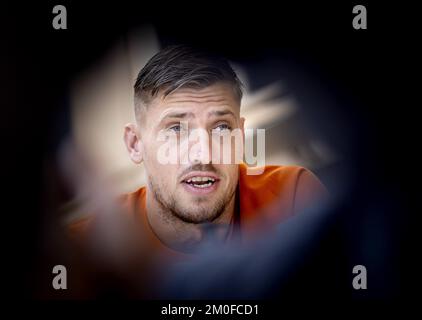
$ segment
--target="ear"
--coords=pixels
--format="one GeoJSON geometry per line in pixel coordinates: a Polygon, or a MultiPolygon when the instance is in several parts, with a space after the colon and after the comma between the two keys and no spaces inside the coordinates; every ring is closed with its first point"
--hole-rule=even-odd
{"type": "Polygon", "coordinates": [[[143,146],[142,142],[137,126],[134,124],[129,123],[125,126],[124,137],[124,141],[128,151],[131,159],[134,163],[139,164],[143,161],[143,146]]]}

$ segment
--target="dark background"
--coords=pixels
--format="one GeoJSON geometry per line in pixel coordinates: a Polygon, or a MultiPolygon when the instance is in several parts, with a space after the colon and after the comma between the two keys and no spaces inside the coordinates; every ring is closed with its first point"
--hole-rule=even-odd
{"type": "MultiPolygon", "coordinates": [[[[419,100],[412,100],[410,95],[416,92],[420,81],[412,58],[416,57],[415,47],[418,34],[412,8],[401,2],[396,4],[359,2],[338,3],[314,2],[309,3],[278,1],[271,3],[258,2],[231,4],[224,2],[198,2],[187,4],[105,2],[90,4],[73,1],[61,1],[42,4],[1,4],[1,84],[3,101],[1,107],[3,178],[2,204],[4,245],[8,254],[1,259],[7,268],[6,274],[8,298],[36,299],[37,263],[46,254],[42,246],[42,228],[45,217],[45,176],[55,170],[52,160],[60,140],[69,130],[66,111],[68,107],[68,87],[74,77],[93,63],[131,28],[147,23],[154,24],[163,45],[178,42],[192,44],[219,52],[231,59],[247,63],[267,59],[279,58],[301,65],[338,104],[353,131],[350,159],[356,174],[350,194],[339,207],[348,217],[334,221],[328,241],[319,260],[346,249],[336,242],[335,234],[347,232],[352,248],[347,249],[349,256],[366,260],[362,251],[369,252],[368,264],[376,270],[365,293],[349,293],[346,300],[371,302],[388,301],[393,303],[413,300],[412,289],[415,284],[413,261],[418,253],[412,249],[413,239],[410,229],[410,217],[420,213],[415,206],[420,187],[414,187],[419,177],[417,155],[419,146],[418,117],[419,100]],[[368,11],[368,30],[352,29],[352,7],[357,4],[365,4],[368,11]],[[51,23],[53,18],[52,9],[57,4],[66,5],[68,30],[53,30],[51,23]]],[[[296,291],[306,290],[303,281],[297,281],[296,291]]]]}

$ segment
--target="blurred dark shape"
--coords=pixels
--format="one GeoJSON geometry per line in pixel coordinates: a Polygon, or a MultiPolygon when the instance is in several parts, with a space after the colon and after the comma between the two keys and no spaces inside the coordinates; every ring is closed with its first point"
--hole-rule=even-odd
{"type": "MultiPolygon", "coordinates": [[[[314,301],[325,300],[346,302],[352,297],[358,300],[381,298],[392,298],[396,296],[398,274],[392,274],[395,252],[390,252],[393,233],[390,232],[394,222],[381,219],[379,211],[371,211],[356,215],[357,207],[346,207],[342,203],[313,209],[293,217],[278,227],[275,234],[264,236],[255,243],[250,243],[247,247],[238,245],[224,246],[210,241],[197,256],[189,262],[174,266],[170,273],[164,276],[163,284],[161,288],[161,297],[167,299],[269,299],[280,298],[284,301],[314,301]],[[361,263],[368,269],[368,290],[354,290],[352,286],[353,266],[361,263]],[[366,230],[368,218],[379,224],[377,229],[366,230]],[[371,245],[375,241],[382,246],[371,245]]],[[[387,209],[385,203],[381,209],[387,209]]]]}

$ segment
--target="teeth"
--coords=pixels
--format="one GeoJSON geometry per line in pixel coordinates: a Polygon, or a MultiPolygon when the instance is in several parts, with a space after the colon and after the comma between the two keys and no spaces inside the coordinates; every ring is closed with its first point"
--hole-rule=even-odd
{"type": "Polygon", "coordinates": [[[188,183],[195,182],[206,182],[208,181],[215,182],[215,179],[210,177],[193,177],[187,180],[188,183]]]}
{"type": "Polygon", "coordinates": [[[208,187],[212,185],[212,182],[209,182],[205,184],[193,184],[195,187],[200,188],[204,188],[208,187]]]}

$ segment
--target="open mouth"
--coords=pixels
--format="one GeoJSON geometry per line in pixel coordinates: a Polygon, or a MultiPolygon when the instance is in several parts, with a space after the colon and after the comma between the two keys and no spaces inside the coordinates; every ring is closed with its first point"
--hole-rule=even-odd
{"type": "Polygon", "coordinates": [[[210,187],[216,183],[216,179],[215,179],[211,177],[193,177],[183,181],[185,183],[196,188],[206,188],[210,187]]]}
{"type": "Polygon", "coordinates": [[[217,190],[220,180],[216,175],[212,173],[200,172],[193,172],[187,176],[181,181],[183,186],[184,186],[185,190],[193,194],[199,195],[203,195],[211,193],[217,190]]]}

